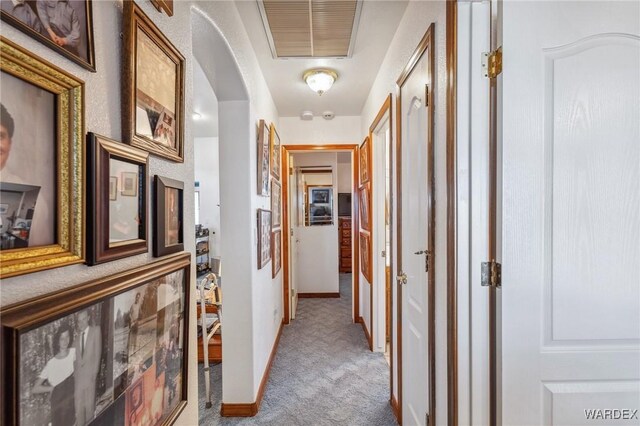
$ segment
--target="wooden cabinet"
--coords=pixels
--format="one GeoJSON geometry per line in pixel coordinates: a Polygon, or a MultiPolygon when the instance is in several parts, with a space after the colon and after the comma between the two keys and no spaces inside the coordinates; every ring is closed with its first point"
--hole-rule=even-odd
{"type": "Polygon", "coordinates": [[[339,217],[339,226],[338,230],[339,234],[339,273],[352,273],[352,228],[351,217],[339,217]]]}

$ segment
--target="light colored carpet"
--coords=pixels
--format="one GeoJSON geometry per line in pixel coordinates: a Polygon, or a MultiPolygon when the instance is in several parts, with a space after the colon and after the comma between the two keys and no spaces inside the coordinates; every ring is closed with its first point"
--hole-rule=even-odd
{"type": "Polygon", "coordinates": [[[199,369],[199,417],[201,425],[312,425],[316,426],[351,425],[397,425],[389,403],[389,368],[382,353],[370,353],[361,324],[353,324],[351,318],[351,274],[340,274],[340,298],[326,299],[299,299],[297,318],[284,328],[258,416],[250,418],[221,418],[219,414],[221,401],[221,363],[212,367],[213,408],[205,409],[202,365],[199,369]]]}

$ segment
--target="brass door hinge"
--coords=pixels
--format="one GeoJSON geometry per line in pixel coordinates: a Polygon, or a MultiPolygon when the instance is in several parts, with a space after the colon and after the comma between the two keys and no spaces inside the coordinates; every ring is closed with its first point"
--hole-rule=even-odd
{"type": "Polygon", "coordinates": [[[491,286],[497,288],[501,288],[501,264],[496,262],[494,259],[490,262],[482,262],[481,269],[481,286],[491,286]]]}
{"type": "Polygon", "coordinates": [[[484,52],[482,55],[482,64],[483,74],[485,78],[496,78],[502,71],[502,47],[497,48],[499,49],[489,52],[484,52]]]}

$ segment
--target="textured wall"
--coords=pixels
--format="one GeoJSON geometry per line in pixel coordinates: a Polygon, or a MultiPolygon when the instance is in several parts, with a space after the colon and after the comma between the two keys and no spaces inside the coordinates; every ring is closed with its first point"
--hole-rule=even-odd
{"type": "MultiPolygon", "coordinates": [[[[368,128],[389,93],[394,93],[392,109],[394,120],[393,138],[395,144],[396,81],[430,24],[435,22],[435,114],[434,121],[436,201],[435,217],[436,221],[435,261],[436,287],[436,368],[437,392],[436,424],[446,424],[447,379],[446,374],[447,351],[446,328],[446,153],[446,70],[445,65],[446,44],[445,33],[446,13],[444,1],[410,1],[391,44],[361,113],[363,135],[368,132],[368,128]]],[[[397,385],[394,380],[394,394],[397,395],[397,385]]],[[[392,275],[398,268],[393,264],[392,275]]]]}

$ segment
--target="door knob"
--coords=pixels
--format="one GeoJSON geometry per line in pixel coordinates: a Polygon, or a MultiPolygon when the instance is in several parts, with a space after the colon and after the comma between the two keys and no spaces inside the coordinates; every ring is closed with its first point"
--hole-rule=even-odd
{"type": "Polygon", "coordinates": [[[400,284],[406,284],[407,282],[407,275],[404,273],[402,273],[396,277],[397,282],[400,284]]]}

